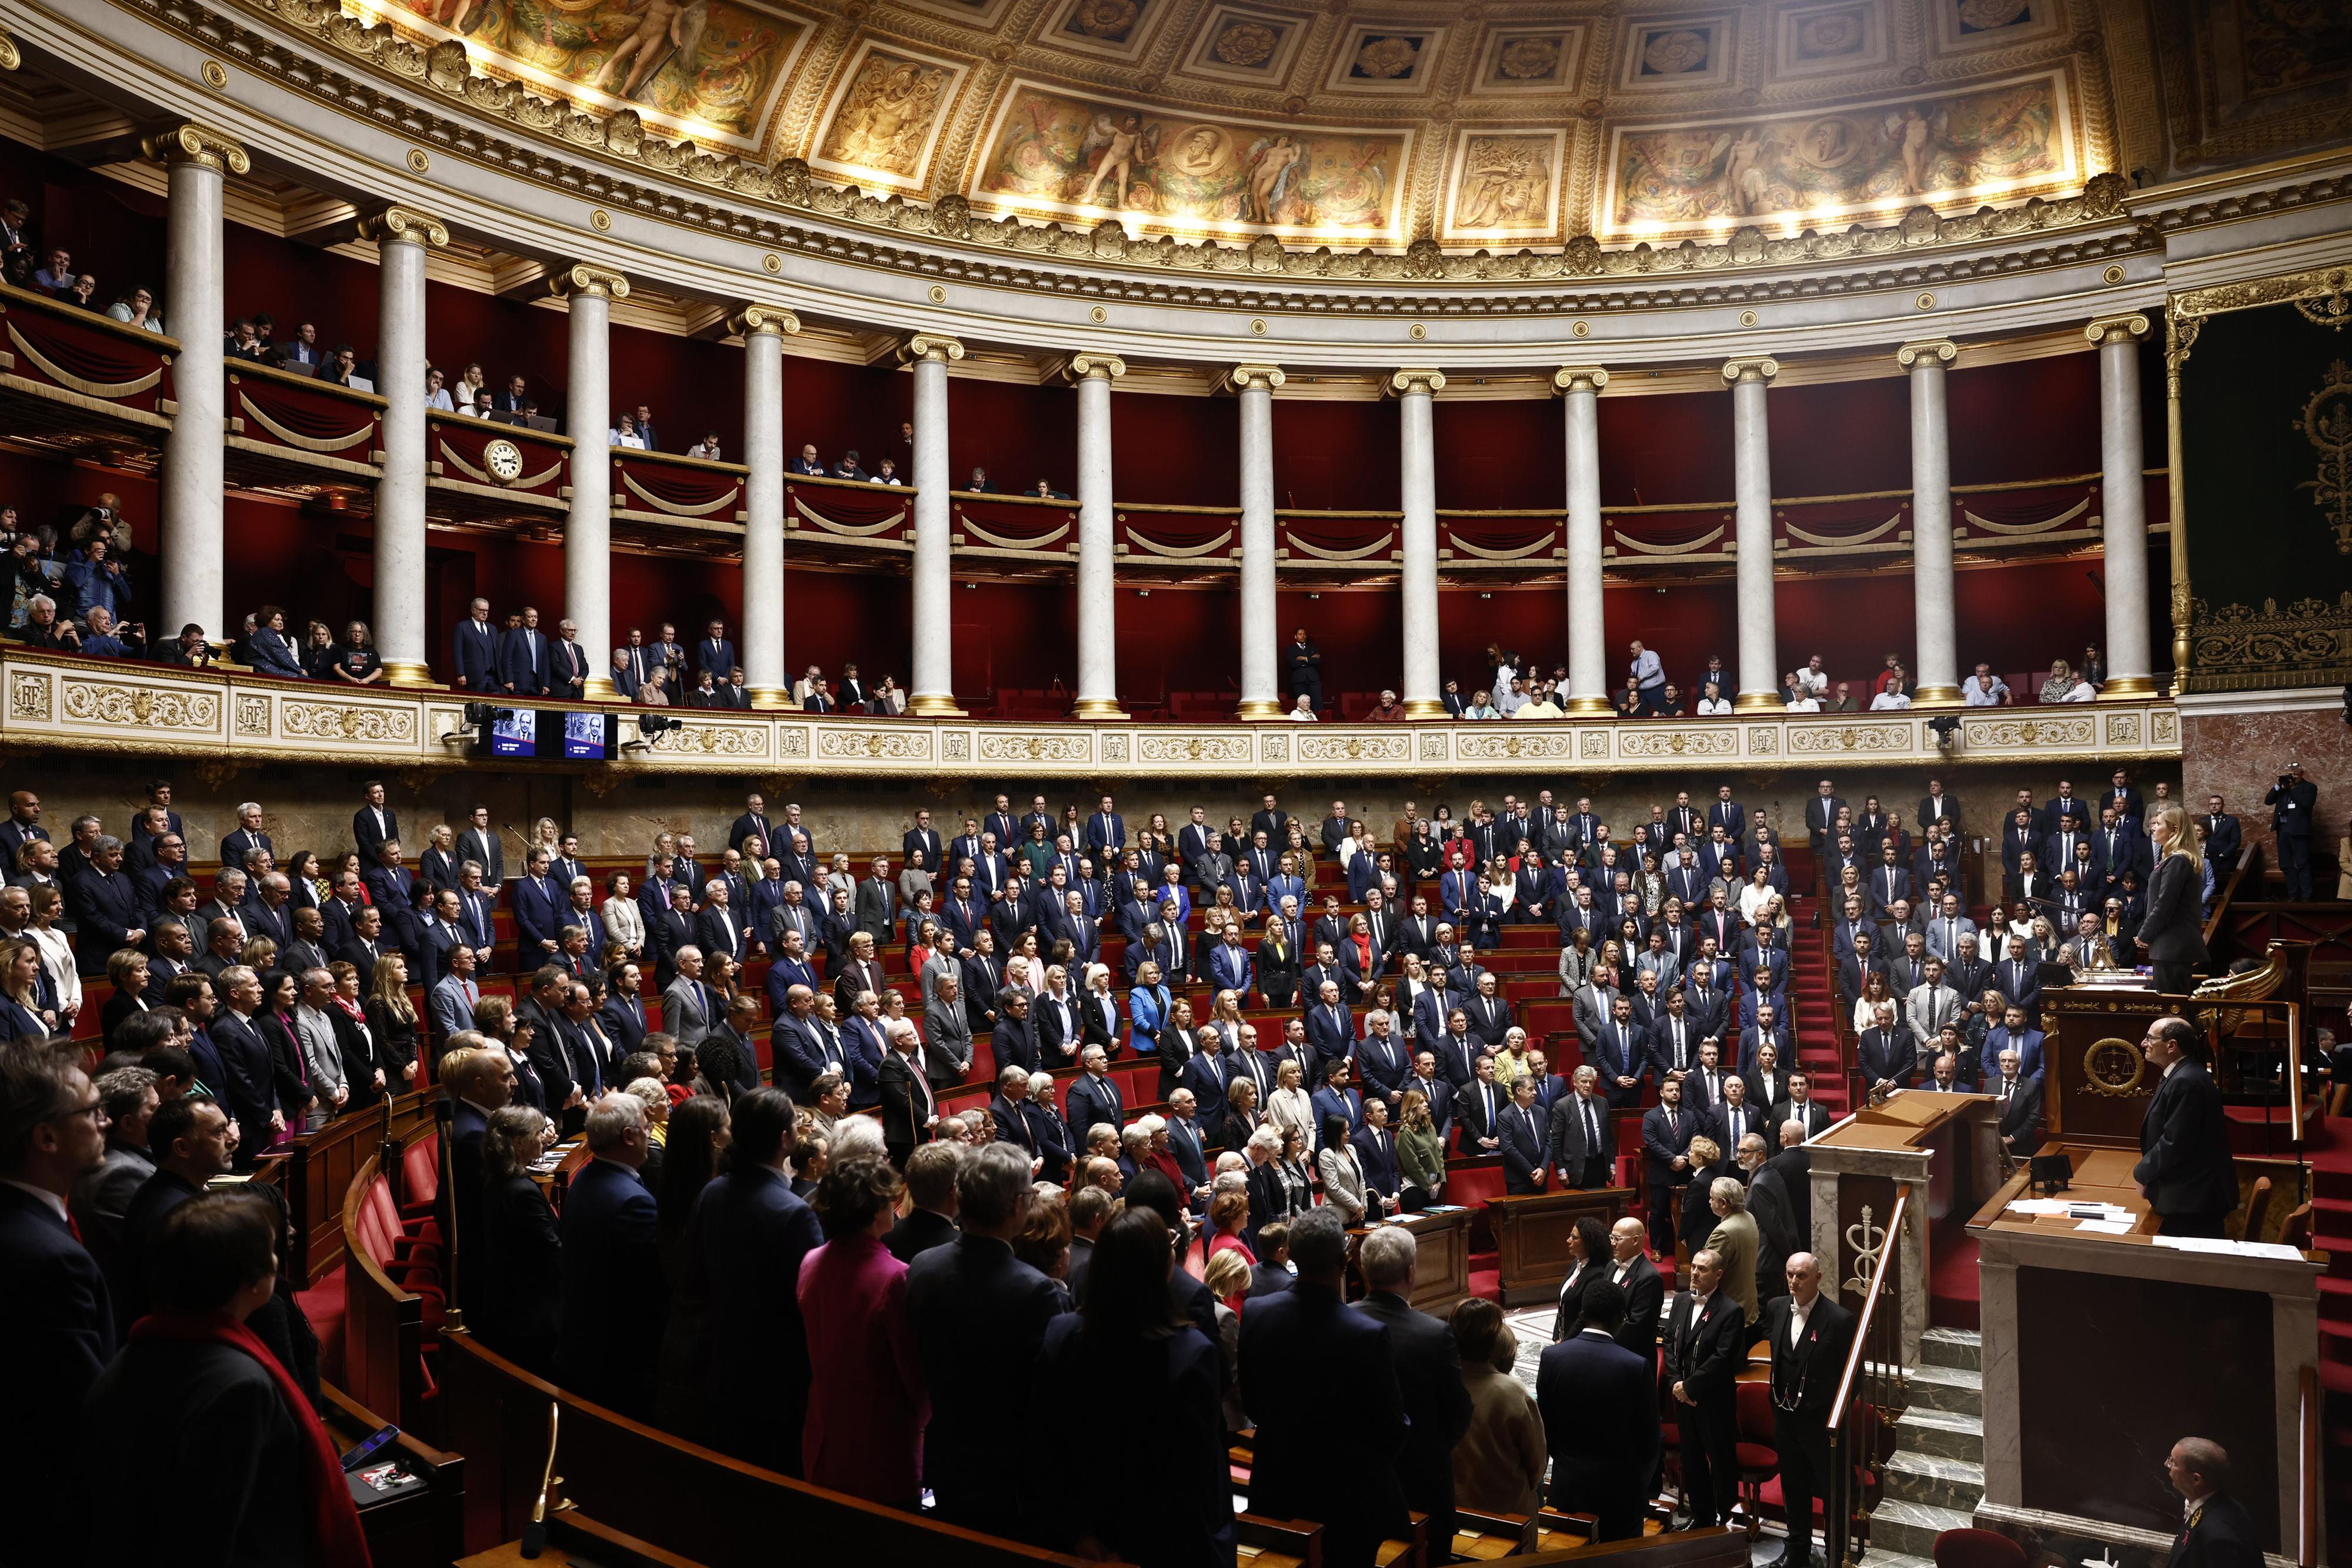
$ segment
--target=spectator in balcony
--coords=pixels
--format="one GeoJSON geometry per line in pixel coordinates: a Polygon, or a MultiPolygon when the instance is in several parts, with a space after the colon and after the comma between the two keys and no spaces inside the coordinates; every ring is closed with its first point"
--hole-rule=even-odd
{"type": "MultiPolygon", "coordinates": [[[[1637,676],[1629,674],[1622,689],[1619,692],[1612,706],[1619,717],[1636,718],[1645,716],[1637,676]]],[[[1508,702],[1499,705],[1507,716],[1516,711],[1516,706],[1508,702]]],[[[1524,696],[1517,689],[1521,683],[1515,679],[1513,696],[1524,696]]],[[[1525,706],[1523,701],[1516,706],[1525,706]]]]}
{"type": "Polygon", "coordinates": [[[136,286],[119,298],[106,311],[110,319],[151,332],[163,333],[164,329],[152,292],[144,286],[136,286]]]}
{"type": "Polygon", "coordinates": [[[1728,716],[1733,710],[1731,703],[1717,682],[1708,681],[1704,687],[1696,710],[1699,716],[1728,716]]]}
{"type": "Polygon", "coordinates": [[[551,643],[549,652],[550,677],[547,695],[559,700],[578,701],[583,697],[587,671],[585,651],[578,642],[576,622],[567,619],[559,622],[557,638],[551,643]]]}
{"type": "Polygon", "coordinates": [[[1794,685],[1807,689],[1817,699],[1827,697],[1830,681],[1824,668],[1823,656],[1818,653],[1811,655],[1805,666],[1795,673],[1794,685]]]}
{"type": "Polygon", "coordinates": [[[1962,683],[1962,694],[1965,706],[2005,706],[2013,700],[2011,690],[1999,675],[1993,673],[1989,663],[1979,662],[1975,667],[1975,672],[1962,683]]]}
{"type": "Polygon", "coordinates": [[[848,449],[832,466],[828,472],[831,477],[864,482],[869,478],[862,465],[859,452],[855,449],[848,449]]]}
{"type": "Polygon", "coordinates": [[[278,358],[281,365],[318,367],[323,362],[326,354],[318,340],[318,332],[315,323],[305,320],[298,324],[295,338],[282,346],[278,358]]]}
{"type": "Polygon", "coordinates": [[[2105,676],[2103,659],[2095,644],[2086,644],[2079,674],[2080,679],[2092,686],[2095,692],[2104,686],[2105,676]]]}
{"type": "Polygon", "coordinates": [[[1069,493],[1053,487],[1049,480],[1041,477],[1031,490],[1024,493],[1041,498],[1053,499],[1071,499],[1069,493]]]}
{"type": "Polygon", "coordinates": [[[1294,706],[1286,716],[1292,723],[1312,723],[1320,721],[1309,694],[1302,692],[1297,695],[1294,706]]]}
{"type": "Polygon", "coordinates": [[[1849,713],[1858,711],[1857,702],[1852,692],[1850,684],[1842,682],[1837,684],[1832,696],[1822,706],[1822,712],[1849,713]]]}
{"type": "Polygon", "coordinates": [[[301,663],[310,679],[331,680],[338,654],[331,630],[324,622],[314,620],[308,622],[305,640],[300,652],[301,663]]]}
{"type": "Polygon", "coordinates": [[[2075,700],[2070,695],[2078,685],[2069,663],[2062,658],[2053,661],[2047,677],[2040,688],[2039,700],[2043,703],[2055,703],[2075,700]]]}
{"type": "Polygon", "coordinates": [[[724,706],[712,673],[707,669],[698,671],[693,685],[686,691],[683,706],[693,708],[707,709],[724,706]]]}
{"type": "Polygon", "coordinates": [[[450,388],[456,413],[463,416],[478,417],[488,412],[490,395],[487,389],[481,366],[477,362],[467,364],[458,379],[450,388]]]}
{"type": "Polygon", "coordinates": [[[1904,678],[1899,670],[1889,671],[1871,705],[1872,711],[1881,711],[1908,709],[1912,705],[1912,700],[1906,689],[1904,678]]]}
{"type": "Polygon", "coordinates": [[[805,703],[813,689],[821,683],[822,677],[821,666],[812,664],[802,677],[793,685],[792,695],[796,703],[805,703]]]}
{"type": "Polygon", "coordinates": [[[649,406],[641,402],[635,408],[632,417],[635,427],[646,451],[657,451],[661,449],[649,406]]]}
{"type": "Polygon", "coordinates": [[[1552,700],[1549,686],[1546,685],[1538,688],[1534,699],[1521,706],[1514,716],[1519,721],[1532,721],[1556,719],[1564,716],[1562,709],[1552,700]]]}
{"type": "Polygon", "coordinates": [[[265,313],[257,313],[254,318],[256,338],[260,349],[259,357],[263,363],[274,365],[279,361],[280,349],[274,340],[274,319],[265,313]]]}
{"type": "Polygon", "coordinates": [[[705,639],[696,646],[695,667],[698,672],[709,674],[716,680],[724,680],[739,662],[736,645],[727,637],[725,622],[714,618],[707,624],[705,639]]]}
{"type": "Polygon", "coordinates": [[[436,368],[428,368],[425,380],[425,403],[429,411],[455,413],[455,402],[446,387],[444,372],[436,368]]]}
{"type": "Polygon", "coordinates": [[[288,636],[286,613],[277,605],[264,605],[255,612],[255,627],[250,637],[250,661],[256,672],[289,678],[306,678],[306,673],[288,636]]]}
{"type": "Polygon", "coordinates": [[[11,254],[29,254],[32,244],[30,234],[30,215],[28,204],[21,198],[11,198],[0,205],[0,250],[11,254]]]}
{"type": "Polygon", "coordinates": [[[87,541],[79,558],[66,566],[65,585],[72,596],[77,619],[86,618],[89,609],[102,606],[119,618],[131,607],[131,591],[122,562],[111,558],[111,540],[105,533],[94,533],[87,541]]]}
{"type": "Polygon", "coordinates": [[[813,444],[804,444],[799,455],[787,464],[788,474],[813,476],[823,476],[827,471],[819,458],[816,446],[813,444]]]}
{"type": "Polygon", "coordinates": [[[511,376],[506,391],[494,394],[490,401],[490,412],[498,414],[511,415],[520,414],[536,405],[528,394],[526,377],[519,372],[511,376]]]}
{"type": "Polygon", "coordinates": [[[208,668],[215,662],[216,654],[206,639],[200,624],[191,622],[184,625],[177,638],[168,643],[159,642],[151,652],[151,657],[159,663],[191,668],[208,668]]]}
{"type": "Polygon", "coordinates": [[[88,634],[81,639],[79,651],[87,656],[115,658],[133,657],[137,638],[128,643],[116,634],[113,615],[103,606],[92,608],[88,616],[88,634]]]}
{"type": "Polygon", "coordinates": [[[964,488],[971,493],[988,494],[995,491],[984,467],[975,465],[971,471],[970,481],[964,488]]]}
{"type": "Polygon", "coordinates": [[[363,622],[354,620],[347,624],[343,643],[338,648],[333,667],[336,677],[349,684],[370,685],[382,683],[389,679],[373,643],[370,629],[363,622]]]}
{"type": "Polygon", "coordinates": [[[57,601],[46,594],[37,594],[29,601],[28,618],[21,632],[22,638],[32,646],[62,651],[79,652],[80,635],[71,622],[59,616],[57,601]]]}
{"type": "Polygon", "coordinates": [[[246,317],[236,318],[225,340],[224,350],[225,356],[257,361],[261,358],[262,348],[253,319],[246,317]]]}
{"type": "Polygon", "coordinates": [[[656,664],[651,668],[644,683],[639,688],[635,700],[643,706],[671,706],[671,698],[667,691],[668,671],[667,665],[656,664]]]}
{"type": "Polygon", "coordinates": [[[894,458],[886,456],[879,460],[877,470],[872,478],[874,483],[890,486],[903,486],[905,481],[897,471],[894,458]]]}
{"type": "Polygon", "coordinates": [[[897,684],[893,675],[886,674],[867,697],[867,713],[895,716],[901,715],[906,711],[906,693],[897,684]]]}
{"type": "Polygon", "coordinates": [[[801,702],[803,711],[814,713],[825,713],[838,711],[833,701],[824,680],[818,678],[812,685],[801,702]]]}
{"type": "Polygon", "coordinates": [[[521,624],[508,631],[501,639],[498,669],[499,686],[518,697],[542,695],[549,686],[551,663],[545,634],[539,630],[539,613],[535,607],[526,605],[521,612],[521,624]]]}
{"type": "Polygon", "coordinates": [[[65,289],[59,290],[57,296],[58,301],[96,312],[103,309],[96,303],[98,285],[94,275],[84,273],[76,276],[65,289]]]}
{"type": "Polygon", "coordinates": [[[1497,719],[1502,716],[1498,709],[1493,705],[1490,694],[1483,686],[1473,694],[1469,704],[1461,716],[1466,720],[1487,720],[1497,719]]]}
{"type": "Polygon", "coordinates": [[[723,453],[718,431],[709,431],[703,439],[689,449],[688,455],[695,458],[714,461],[723,460],[723,453]]]}
{"type": "Polygon", "coordinates": [[[353,386],[358,369],[354,349],[349,343],[338,344],[331,355],[320,368],[315,378],[325,383],[346,387],[353,386]]]}
{"type": "Polygon", "coordinates": [[[74,276],[70,253],[62,247],[54,247],[49,251],[47,264],[34,274],[34,284],[39,291],[53,296],[71,284],[74,276]]]}
{"type": "Polygon", "coordinates": [[[478,597],[471,601],[467,618],[459,623],[453,635],[453,647],[458,686],[475,692],[490,692],[498,689],[497,663],[501,632],[490,621],[488,600],[478,597]]]}
{"type": "Polygon", "coordinates": [[[1394,690],[1383,688],[1379,704],[1366,715],[1367,720],[1372,722],[1401,722],[1408,716],[1394,690]]]}
{"type": "Polygon", "coordinates": [[[617,426],[608,431],[608,445],[613,447],[643,450],[646,449],[646,443],[635,424],[633,415],[625,412],[619,415],[617,426]]]}

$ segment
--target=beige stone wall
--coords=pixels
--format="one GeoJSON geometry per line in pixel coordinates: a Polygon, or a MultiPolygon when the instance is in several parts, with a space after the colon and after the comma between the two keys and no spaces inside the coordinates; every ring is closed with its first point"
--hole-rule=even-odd
{"type": "MultiPolygon", "coordinates": [[[[445,821],[460,826],[474,802],[488,804],[493,821],[526,834],[541,815],[570,825],[592,857],[643,852],[660,831],[692,831],[706,847],[723,839],[751,788],[765,788],[772,814],[797,800],[823,850],[895,848],[920,808],[950,837],[965,813],[984,814],[994,791],[954,782],[920,788],[843,778],[775,779],[768,785],[660,777],[528,775],[485,769],[389,773],[382,777],[415,852],[423,846],[420,827],[445,821]]],[[[7,770],[10,786],[37,789],[54,834],[80,811],[97,811],[113,832],[125,831],[149,777],[170,776],[196,860],[212,860],[240,801],[257,801],[278,850],[347,848],[365,770],[269,767],[222,774],[212,763],[24,758],[7,770]]],[[[1531,773],[1523,779],[1366,780],[1337,795],[1385,830],[1409,799],[1426,810],[1442,801],[1462,817],[1474,799],[1497,804],[1507,790],[1529,796],[1548,786],[1565,802],[1586,791],[1619,839],[1684,787],[1704,807],[1725,773],[1690,769],[1580,786],[1571,773],[1531,773]]],[[[1776,825],[1801,825],[1803,802],[1823,775],[1856,807],[1872,792],[1909,821],[1928,774],[1906,767],[1729,775],[1736,798],[1751,810],[1763,806],[1776,825]]],[[[1181,825],[1193,802],[1208,807],[1213,822],[1254,811],[1263,789],[1276,789],[1286,810],[1319,821],[1335,792],[1294,782],[1253,779],[1119,786],[1114,798],[1132,833],[1156,810],[1181,825]]],[[[1943,775],[1971,831],[1989,827],[2021,786],[2048,799],[2061,772],[2006,765],[1955,766],[1943,775]]],[[[1072,800],[1091,810],[1097,793],[1089,782],[1026,777],[1003,780],[1017,812],[1041,790],[1056,810],[1072,800]]],[[[2107,781],[2104,768],[2067,768],[2079,794],[2095,795],[2107,781]]],[[[2178,766],[2143,765],[2135,779],[2147,791],[2161,778],[2179,787],[2178,766]]]]}

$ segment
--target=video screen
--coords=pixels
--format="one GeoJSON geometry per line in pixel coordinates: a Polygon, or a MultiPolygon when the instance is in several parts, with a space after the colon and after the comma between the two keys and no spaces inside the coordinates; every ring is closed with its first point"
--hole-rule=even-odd
{"type": "Polygon", "coordinates": [[[490,742],[491,755],[499,757],[530,758],[536,755],[539,715],[536,710],[517,708],[494,720],[491,727],[490,742]]]}
{"type": "Polygon", "coordinates": [[[568,759],[605,760],[609,755],[609,716],[600,713],[566,712],[563,716],[563,756],[568,759]]]}

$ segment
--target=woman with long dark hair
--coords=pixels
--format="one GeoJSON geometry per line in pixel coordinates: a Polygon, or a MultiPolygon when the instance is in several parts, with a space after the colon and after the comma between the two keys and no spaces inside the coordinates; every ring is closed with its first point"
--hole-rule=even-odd
{"type": "Polygon", "coordinates": [[[1570,1232],[1569,1244],[1573,1267],[1560,1291],[1552,1340],[1556,1343],[1576,1333],[1582,1320],[1584,1291],[1594,1282],[1608,1278],[1612,1256],[1609,1246],[1607,1228],[1600,1218],[1590,1214],[1579,1217],[1570,1232]]]}
{"type": "Polygon", "coordinates": [[[1045,1391],[1045,1430],[1083,1430],[1103,1388],[1116,1388],[1152,1416],[1129,1431],[1118,1486],[1101,1486],[1085,1466],[1048,1466],[1042,1471],[1048,1494],[1041,1514],[1061,1535],[1055,1545],[1090,1558],[1114,1558],[1148,1568],[1231,1568],[1236,1555],[1217,1347],[1175,1313],[1169,1287],[1176,1259],[1165,1222],[1150,1209],[1131,1208],[1113,1218],[1099,1234],[1088,1266],[1084,1309],[1055,1318],[1047,1330],[1033,1386],[1045,1391]]]}
{"type": "Polygon", "coordinates": [[[697,1095],[675,1106],[669,1117],[657,1201],[657,1233],[664,1274],[670,1291],[669,1310],[659,1352],[656,1422],[664,1430],[699,1440],[706,1436],[707,1424],[703,1395],[703,1360],[708,1312],[694,1216],[699,1197],[718,1173],[721,1155],[731,1140],[728,1103],[712,1096],[697,1095]]]}
{"type": "Polygon", "coordinates": [[[538,1111],[527,1105],[509,1104],[491,1113],[482,1141],[484,1245],[467,1260],[479,1274],[470,1329],[486,1344],[538,1376],[552,1378],[559,1332],[562,1242],[555,1217],[543,1189],[530,1170],[551,1141],[552,1124],[538,1111]]]}

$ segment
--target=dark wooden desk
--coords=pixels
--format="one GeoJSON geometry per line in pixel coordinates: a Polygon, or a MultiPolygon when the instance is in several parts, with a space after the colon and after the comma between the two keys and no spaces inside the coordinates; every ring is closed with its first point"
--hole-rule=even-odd
{"type": "Polygon", "coordinates": [[[1496,1197],[1487,1200],[1485,1210],[1497,1247],[1501,1299],[1505,1305],[1526,1304],[1555,1298],[1573,1268],[1568,1239],[1578,1219],[1591,1214],[1608,1225],[1630,1212],[1633,1193],[1631,1188],[1610,1187],[1496,1197]]]}

